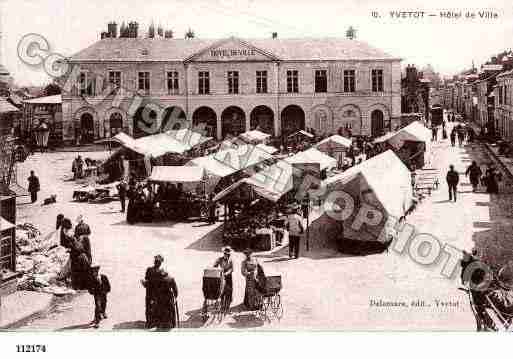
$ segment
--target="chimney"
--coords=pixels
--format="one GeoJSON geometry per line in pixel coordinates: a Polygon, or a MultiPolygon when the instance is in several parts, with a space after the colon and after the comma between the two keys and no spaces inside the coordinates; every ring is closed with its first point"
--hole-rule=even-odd
{"type": "Polygon", "coordinates": [[[108,24],[108,33],[110,38],[117,38],[118,36],[118,32],[117,23],[115,22],[111,22],[109,23],[108,24]]]}
{"type": "Polygon", "coordinates": [[[277,32],[273,32],[272,35],[272,39],[277,39],[278,37],[278,33],[277,32]]]}
{"type": "Polygon", "coordinates": [[[136,22],[129,22],[128,26],[129,30],[128,29],[129,34],[128,38],[137,38],[138,36],[138,23],[136,22]]]}

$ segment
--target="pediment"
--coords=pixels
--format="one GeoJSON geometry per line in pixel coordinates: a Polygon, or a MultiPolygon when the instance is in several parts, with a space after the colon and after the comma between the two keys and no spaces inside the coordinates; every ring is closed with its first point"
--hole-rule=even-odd
{"type": "Polygon", "coordinates": [[[279,59],[276,56],[261,49],[255,47],[249,43],[236,38],[230,38],[218,42],[207,48],[202,50],[186,59],[187,62],[218,62],[241,61],[275,61],[279,59]]]}

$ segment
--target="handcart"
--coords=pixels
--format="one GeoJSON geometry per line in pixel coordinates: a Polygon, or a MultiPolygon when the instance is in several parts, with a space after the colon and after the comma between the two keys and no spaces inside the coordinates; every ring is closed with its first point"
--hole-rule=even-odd
{"type": "Polygon", "coordinates": [[[204,299],[202,310],[202,317],[206,322],[210,316],[213,320],[217,320],[221,321],[224,315],[224,307],[222,301],[222,295],[224,291],[225,284],[225,280],[222,269],[216,268],[208,268],[204,270],[202,287],[204,299]]]}

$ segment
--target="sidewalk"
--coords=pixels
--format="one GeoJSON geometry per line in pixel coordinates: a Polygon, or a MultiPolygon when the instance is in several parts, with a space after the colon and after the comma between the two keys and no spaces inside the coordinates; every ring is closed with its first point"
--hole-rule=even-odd
{"type": "MultiPolygon", "coordinates": [[[[500,170],[504,172],[513,181],[513,159],[499,154],[499,149],[496,144],[492,144],[485,142],[479,142],[479,141],[475,143],[481,143],[487,151],[491,158],[501,167],[500,170]]],[[[466,125],[472,127],[477,134],[480,129],[478,125],[472,122],[466,122],[466,125]]]]}
{"type": "Polygon", "coordinates": [[[40,314],[50,309],[53,302],[53,295],[49,294],[29,291],[18,291],[14,293],[1,298],[0,311],[0,330],[9,329],[22,325],[23,323],[40,314]]]}

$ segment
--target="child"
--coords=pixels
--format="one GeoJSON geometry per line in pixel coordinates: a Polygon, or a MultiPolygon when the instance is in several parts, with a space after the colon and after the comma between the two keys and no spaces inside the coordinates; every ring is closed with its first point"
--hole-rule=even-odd
{"type": "Polygon", "coordinates": [[[89,291],[90,294],[93,295],[95,303],[95,311],[93,323],[94,324],[94,328],[98,328],[101,320],[107,318],[106,312],[107,300],[107,293],[109,293],[111,289],[109,281],[106,275],[99,273],[100,265],[91,265],[91,281],[89,291]]]}

